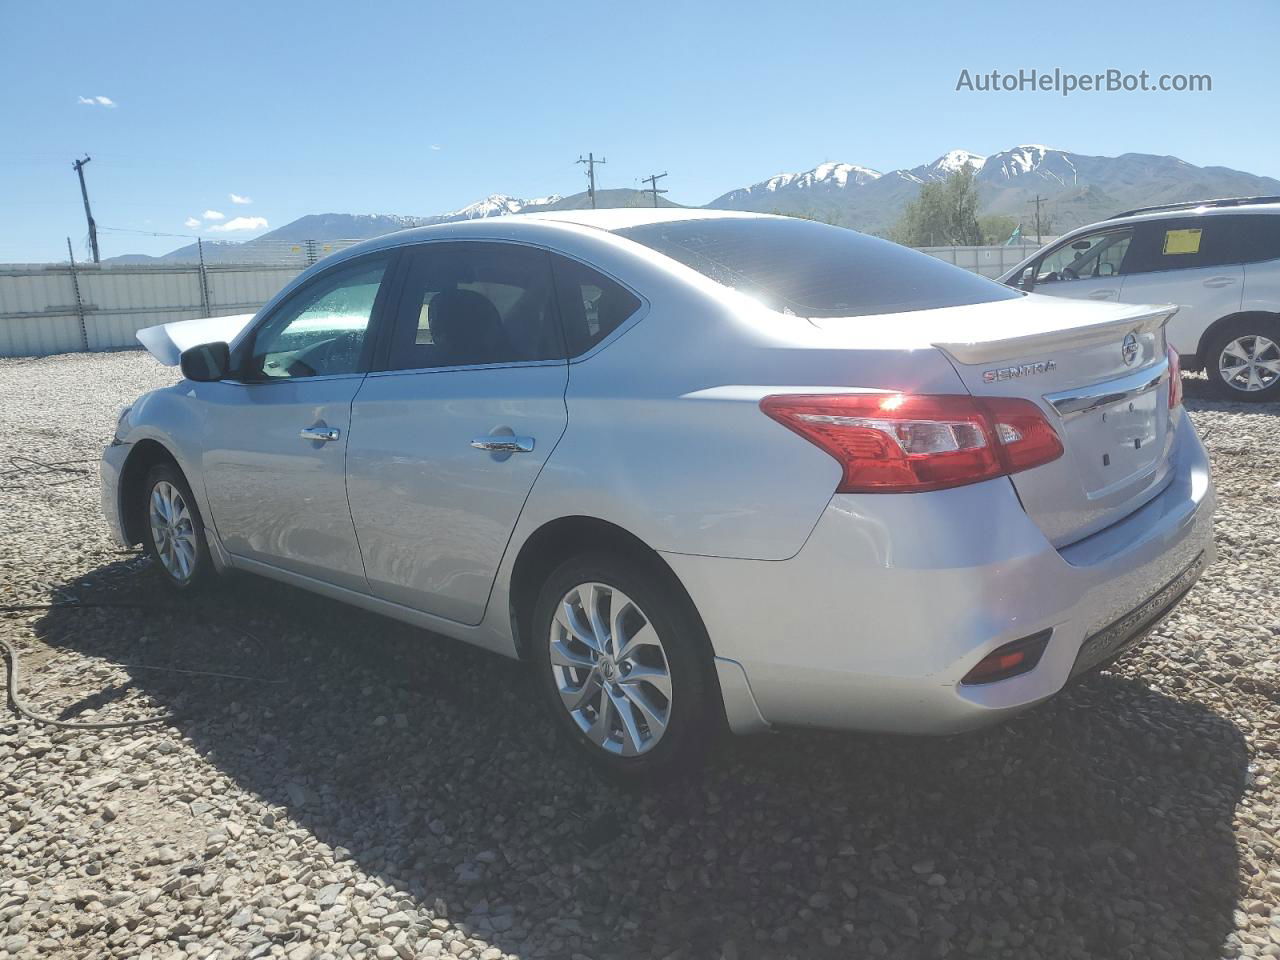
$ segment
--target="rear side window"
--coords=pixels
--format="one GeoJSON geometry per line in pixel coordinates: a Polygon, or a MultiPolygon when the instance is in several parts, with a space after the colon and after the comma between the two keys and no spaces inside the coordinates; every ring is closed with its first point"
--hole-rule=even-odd
{"type": "Polygon", "coordinates": [[[1131,250],[1125,260],[1123,270],[1127,274],[1216,266],[1240,262],[1236,217],[1220,216],[1199,217],[1156,220],[1138,224],[1131,250]]]}
{"type": "Polygon", "coordinates": [[[1016,290],[908,248],[843,228],[792,218],[712,218],[653,224],[620,229],[617,233],[697,270],[713,280],[753,297],[772,309],[807,317],[845,317],[920,310],[1003,300],[1023,295],[1016,290]]]}
{"type": "Polygon", "coordinates": [[[412,250],[388,362],[388,369],[412,369],[564,359],[549,255],[547,251],[512,243],[454,242],[424,244],[412,250]]]}
{"type": "Polygon", "coordinates": [[[1243,215],[1227,219],[1234,220],[1239,263],[1249,263],[1280,259],[1280,215],[1243,215]]]}
{"type": "Polygon", "coordinates": [[[617,283],[582,263],[552,254],[552,262],[557,294],[569,358],[585,353],[608,336],[639,310],[641,302],[636,296],[617,283]]]}

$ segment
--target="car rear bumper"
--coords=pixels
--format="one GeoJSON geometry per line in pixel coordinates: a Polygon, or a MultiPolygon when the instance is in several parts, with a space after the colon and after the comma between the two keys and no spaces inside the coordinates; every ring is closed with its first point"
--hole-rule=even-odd
{"type": "MultiPolygon", "coordinates": [[[[1214,557],[1212,518],[1215,502],[1207,457],[1187,415],[1180,416],[1171,481],[1157,497],[1118,523],[1068,547],[1055,550],[1024,511],[1006,478],[948,490],[902,496],[836,495],[800,552],[790,560],[771,562],[665,554],[701,612],[717,656],[741,666],[759,714],[767,723],[942,735],[982,726],[1027,708],[1055,694],[1073,675],[1113,657],[1170,610],[1214,557]],[[960,681],[976,663],[999,646],[1047,630],[1053,632],[1039,664],[1027,673],[988,684],[966,685],[960,681]],[[1087,639],[1105,655],[1086,664],[1081,651],[1087,639]]],[[[752,729],[730,715],[735,730],[752,729]]]]}

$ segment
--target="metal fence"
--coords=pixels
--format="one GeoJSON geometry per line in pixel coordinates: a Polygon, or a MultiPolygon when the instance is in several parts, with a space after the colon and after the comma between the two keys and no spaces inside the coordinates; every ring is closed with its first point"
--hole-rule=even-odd
{"type": "Polygon", "coordinates": [[[1040,248],[1036,245],[1013,245],[1011,246],[972,246],[928,247],[918,248],[922,252],[990,278],[997,278],[1040,248]]]}
{"type": "MultiPolygon", "coordinates": [[[[29,356],[138,347],[136,330],[177,320],[255,312],[290,280],[318,258],[347,245],[352,241],[301,241],[271,262],[207,263],[0,264],[0,357],[29,356]]],[[[921,251],[986,276],[995,278],[1035,250],[1032,246],[992,247],[924,247],[921,251]]]]}
{"type": "Polygon", "coordinates": [[[134,264],[68,265],[0,265],[0,356],[28,356],[139,347],[135,334],[139,329],[173,321],[254,312],[304,268],[305,264],[170,265],[134,264]]]}

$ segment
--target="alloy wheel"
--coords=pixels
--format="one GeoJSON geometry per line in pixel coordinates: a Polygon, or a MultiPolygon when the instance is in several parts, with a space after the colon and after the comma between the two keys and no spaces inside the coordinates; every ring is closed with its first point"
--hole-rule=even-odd
{"type": "Polygon", "coordinates": [[[150,530],[158,559],[166,571],[174,580],[184,583],[191,579],[196,564],[197,546],[195,530],[190,511],[181,492],[170,482],[161,479],[152,489],[149,506],[150,530]]]}
{"type": "Polygon", "coordinates": [[[552,621],[549,640],[551,671],[564,708],[585,736],[604,751],[623,757],[639,756],[653,749],[663,737],[671,718],[672,682],[666,652],[656,630],[638,605],[618,589],[596,581],[575,586],[561,598],[552,621]]]}
{"type": "Polygon", "coordinates": [[[1224,383],[1241,392],[1254,392],[1266,389],[1280,379],[1280,345],[1269,338],[1261,335],[1246,335],[1234,339],[1223,348],[1219,358],[1219,372],[1224,383]]]}

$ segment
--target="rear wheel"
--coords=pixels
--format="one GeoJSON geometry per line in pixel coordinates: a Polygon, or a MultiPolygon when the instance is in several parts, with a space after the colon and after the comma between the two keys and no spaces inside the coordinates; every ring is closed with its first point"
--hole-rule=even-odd
{"type": "Polygon", "coordinates": [[[668,579],[640,562],[604,554],[587,554],[564,562],[550,575],[539,594],[533,619],[533,658],[541,691],[559,726],[579,751],[611,775],[627,780],[662,779],[693,766],[720,728],[714,721],[714,689],[701,628],[687,601],[668,579]]]}
{"type": "Polygon", "coordinates": [[[1280,321],[1260,316],[1239,319],[1228,324],[1211,339],[1206,350],[1206,371],[1217,395],[1225,399],[1249,402],[1266,402],[1280,399],[1280,321]]]}
{"type": "Polygon", "coordinates": [[[182,474],[174,465],[163,463],[150,468],[144,486],[144,545],[162,578],[170,587],[183,592],[193,591],[205,585],[213,574],[212,563],[201,517],[190,488],[182,474]]]}

